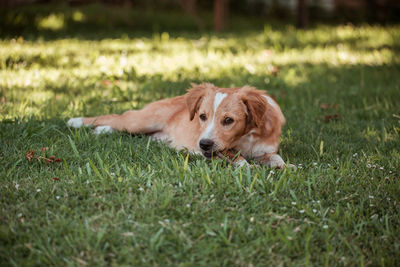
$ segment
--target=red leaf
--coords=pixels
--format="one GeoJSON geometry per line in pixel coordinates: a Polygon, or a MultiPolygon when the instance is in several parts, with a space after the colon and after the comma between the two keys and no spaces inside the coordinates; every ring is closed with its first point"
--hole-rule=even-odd
{"type": "Polygon", "coordinates": [[[63,160],[59,158],[55,158],[55,156],[53,155],[51,156],[48,158],[47,158],[40,156],[36,158],[39,159],[37,160],[44,159],[46,163],[51,163],[60,162],[63,160]]]}
{"type": "Polygon", "coordinates": [[[340,115],[337,113],[333,114],[330,114],[323,116],[323,120],[327,123],[328,123],[332,121],[338,121],[340,119],[340,115]]]}
{"type": "Polygon", "coordinates": [[[49,147],[42,147],[41,150],[41,152],[48,151],[49,149],[49,147]]]}
{"type": "Polygon", "coordinates": [[[30,151],[26,152],[26,155],[25,155],[29,162],[31,162],[32,158],[34,157],[34,153],[36,153],[32,150],[28,150],[30,151]]]}
{"type": "Polygon", "coordinates": [[[60,178],[56,177],[51,178],[55,181],[60,181],[60,178]]]}

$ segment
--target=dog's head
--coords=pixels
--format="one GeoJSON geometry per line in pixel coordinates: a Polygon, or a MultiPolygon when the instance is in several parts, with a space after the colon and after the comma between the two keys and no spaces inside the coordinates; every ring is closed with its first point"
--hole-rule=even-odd
{"type": "Polygon", "coordinates": [[[199,121],[200,129],[201,133],[198,141],[198,145],[200,149],[206,157],[210,157],[212,153],[226,150],[234,147],[240,138],[254,128],[265,127],[268,120],[266,119],[267,113],[267,100],[263,91],[259,91],[254,88],[246,86],[241,88],[234,88],[230,89],[224,88],[218,88],[211,84],[201,84],[199,85],[193,85],[193,88],[189,90],[186,96],[186,101],[190,116],[190,120],[194,119],[199,121]]]}

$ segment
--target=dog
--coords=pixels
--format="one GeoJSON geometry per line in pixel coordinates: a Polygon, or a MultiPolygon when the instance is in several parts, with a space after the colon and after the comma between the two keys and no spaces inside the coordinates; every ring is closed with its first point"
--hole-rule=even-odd
{"type": "Polygon", "coordinates": [[[115,131],[124,131],[134,134],[145,134],[156,140],[163,142],[176,149],[186,149],[192,152],[203,154],[206,158],[219,157],[224,157],[237,166],[249,165],[247,160],[251,159],[272,168],[285,168],[285,163],[278,153],[280,141],[281,129],[285,123],[285,119],[279,106],[268,94],[253,87],[247,86],[236,88],[219,88],[209,83],[192,84],[192,88],[184,95],[152,102],[140,110],[131,110],[120,115],[114,114],[95,117],[86,117],[72,118],[66,123],[72,127],[93,126],[95,134],[109,133],[115,131]]]}

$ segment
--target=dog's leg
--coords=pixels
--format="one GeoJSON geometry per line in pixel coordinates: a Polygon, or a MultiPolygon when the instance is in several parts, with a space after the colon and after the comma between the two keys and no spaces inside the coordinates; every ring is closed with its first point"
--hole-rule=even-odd
{"type": "Polygon", "coordinates": [[[132,133],[147,133],[156,132],[162,130],[163,124],[163,119],[158,116],[154,116],[154,114],[147,111],[148,110],[142,109],[144,110],[136,110],[128,111],[120,115],[115,114],[99,116],[95,117],[73,118],[69,120],[67,124],[72,127],[79,128],[83,126],[92,126],[96,127],[94,132],[95,134],[108,133],[114,130],[119,131],[126,131],[132,133]]]}
{"type": "Polygon", "coordinates": [[[257,157],[254,158],[254,160],[268,167],[273,168],[277,168],[281,169],[286,167],[285,163],[281,157],[277,154],[264,154],[264,155],[257,157]]]}
{"type": "Polygon", "coordinates": [[[102,127],[95,129],[95,133],[99,133],[108,132],[113,130],[122,131],[126,131],[135,134],[144,133],[142,134],[150,133],[161,132],[165,127],[169,119],[177,113],[182,111],[186,107],[185,100],[183,96],[167,99],[154,102],[149,104],[140,110],[134,110],[128,111],[120,115],[114,114],[95,117],[75,118],[69,120],[68,125],[77,128],[84,126],[102,127]]]}

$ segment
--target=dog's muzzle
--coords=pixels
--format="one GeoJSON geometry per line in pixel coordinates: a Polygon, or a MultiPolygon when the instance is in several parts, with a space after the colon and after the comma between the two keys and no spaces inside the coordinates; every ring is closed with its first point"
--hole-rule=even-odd
{"type": "Polygon", "coordinates": [[[210,139],[201,139],[199,142],[199,146],[202,151],[204,156],[208,158],[210,158],[213,154],[214,141],[210,139]]]}

